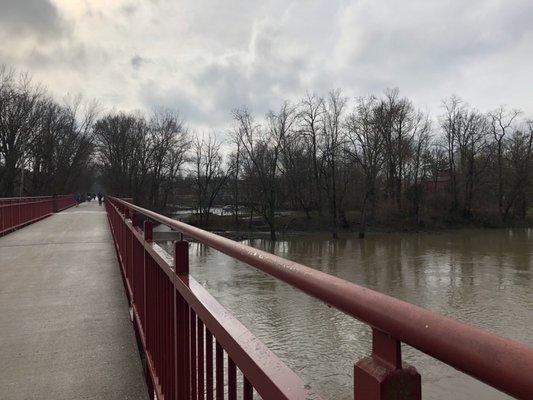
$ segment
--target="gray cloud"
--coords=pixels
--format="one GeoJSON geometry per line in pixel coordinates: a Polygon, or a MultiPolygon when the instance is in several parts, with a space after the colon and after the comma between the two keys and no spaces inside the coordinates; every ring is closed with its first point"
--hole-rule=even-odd
{"type": "Polygon", "coordinates": [[[128,3],[130,4],[126,4],[122,5],[121,10],[127,17],[130,17],[137,12],[138,8],[138,6],[134,3],[128,3]]]}
{"type": "Polygon", "coordinates": [[[139,89],[139,94],[143,108],[148,110],[167,109],[179,112],[189,122],[195,124],[199,124],[211,118],[209,116],[192,97],[175,87],[168,87],[154,81],[148,81],[141,85],[139,89]]]}
{"type": "Polygon", "coordinates": [[[133,68],[135,69],[139,69],[142,65],[142,64],[146,62],[146,60],[142,57],[137,54],[136,54],[131,58],[130,62],[133,68]]]}
{"type": "Polygon", "coordinates": [[[40,40],[57,37],[60,36],[69,30],[69,26],[66,21],[62,18],[56,6],[49,0],[0,0],[0,31],[13,35],[28,35],[40,40]]]}
{"type": "Polygon", "coordinates": [[[13,0],[1,1],[0,30],[10,30],[9,40],[0,48],[0,61],[27,70],[57,92],[66,91],[76,93],[82,89],[86,97],[95,97],[107,106],[128,109],[150,109],[162,107],[178,109],[191,125],[217,128],[229,125],[231,108],[247,105],[258,115],[277,108],[284,99],[298,99],[308,91],[323,93],[339,87],[350,97],[382,92],[386,87],[397,87],[418,106],[438,112],[441,99],[455,92],[480,109],[490,109],[502,103],[524,109],[526,115],[533,115],[533,102],[528,85],[533,64],[533,1],[517,0],[510,3],[503,0],[439,1],[417,0],[402,2],[383,0],[313,0],[308,2],[275,0],[258,3],[241,0],[221,3],[203,0],[133,2],[129,0],[102,3],[58,2],[58,8],[48,1],[32,0],[23,4],[13,0]],[[37,36],[49,28],[49,40],[43,44],[37,36]]]}

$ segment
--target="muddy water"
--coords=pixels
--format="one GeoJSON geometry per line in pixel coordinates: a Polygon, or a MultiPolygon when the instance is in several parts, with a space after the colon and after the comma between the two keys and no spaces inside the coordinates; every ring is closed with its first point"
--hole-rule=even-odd
{"type": "MultiPolygon", "coordinates": [[[[533,229],[509,230],[470,230],[423,234],[389,234],[371,235],[363,241],[354,237],[334,240],[318,236],[288,239],[274,243],[266,240],[250,240],[245,243],[350,281],[533,346],[533,229]]],[[[244,264],[199,244],[191,244],[191,273],[226,307],[305,381],[327,399],[353,399],[353,363],[369,353],[371,332],[367,326],[244,264]]],[[[504,399],[508,397],[403,344],[404,360],[417,367],[422,376],[424,399],[504,399]]]]}

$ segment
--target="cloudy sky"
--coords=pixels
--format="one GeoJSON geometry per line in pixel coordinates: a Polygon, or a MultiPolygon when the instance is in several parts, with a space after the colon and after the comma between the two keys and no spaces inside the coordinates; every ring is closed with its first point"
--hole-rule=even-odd
{"type": "Polygon", "coordinates": [[[144,0],[0,0],[0,63],[31,73],[36,81],[41,82],[58,98],[68,93],[96,99],[105,107],[128,110],[149,110],[159,107],[178,109],[192,127],[221,130],[229,125],[231,108],[247,105],[258,115],[279,106],[283,99],[297,99],[308,91],[323,93],[338,87],[349,97],[381,92],[388,87],[398,87],[422,109],[438,115],[441,99],[455,93],[485,112],[502,104],[520,108],[533,118],[533,1],[529,0],[426,0],[298,1],[144,0]]]}

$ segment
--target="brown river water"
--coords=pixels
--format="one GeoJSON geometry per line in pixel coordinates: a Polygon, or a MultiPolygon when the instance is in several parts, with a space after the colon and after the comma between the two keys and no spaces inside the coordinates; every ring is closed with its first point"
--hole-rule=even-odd
{"type": "MultiPolygon", "coordinates": [[[[324,236],[310,236],[291,238],[273,243],[263,239],[246,240],[245,244],[268,251],[327,273],[434,311],[511,339],[533,346],[533,229],[504,229],[500,230],[464,230],[417,234],[373,234],[363,240],[353,237],[332,240],[324,236]]],[[[219,252],[197,243],[191,243],[191,273],[198,281],[307,383],[326,399],[353,399],[353,364],[370,352],[371,331],[368,326],[335,310],[291,287],[219,252]]],[[[417,368],[422,377],[423,398],[440,400],[505,399],[509,397],[406,345],[402,345],[404,360],[417,368]]]]}

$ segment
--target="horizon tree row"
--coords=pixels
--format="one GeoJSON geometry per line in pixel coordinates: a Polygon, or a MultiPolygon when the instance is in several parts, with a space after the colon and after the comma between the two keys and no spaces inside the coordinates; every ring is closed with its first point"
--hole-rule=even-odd
{"type": "Polygon", "coordinates": [[[245,204],[262,216],[270,229],[272,239],[276,239],[276,212],[285,209],[301,209],[310,219],[315,211],[319,217],[326,213],[333,237],[337,236],[338,230],[351,224],[346,212],[358,212],[358,229],[362,238],[368,223],[410,224],[445,223],[464,221],[496,219],[503,222],[511,219],[525,219],[532,195],[531,184],[533,121],[522,118],[520,112],[502,107],[486,113],[476,110],[454,95],[442,101],[443,112],[436,121],[417,109],[409,99],[401,97],[398,89],[388,89],[380,96],[358,97],[351,105],[338,89],[324,97],[309,94],[298,103],[283,102],[279,110],[268,112],[263,122],[257,120],[247,108],[234,109],[233,114],[234,123],[232,160],[234,205],[245,204]]]}
{"type": "Polygon", "coordinates": [[[350,100],[337,89],[324,96],[309,93],[297,102],[283,101],[278,111],[270,111],[262,118],[256,118],[247,107],[232,110],[233,127],[226,142],[215,135],[200,135],[189,131],[177,111],[157,110],[148,115],[141,112],[101,111],[95,102],[84,104],[80,98],[67,98],[60,104],[26,75],[0,66],[0,196],[53,194],[100,188],[111,194],[133,198],[139,204],[161,210],[183,206],[195,206],[197,224],[208,226],[212,208],[217,205],[231,205],[236,226],[242,222],[241,211],[261,216],[273,239],[290,221],[280,228],[280,211],[301,212],[306,218],[318,221],[336,237],[340,228],[355,227],[363,237],[368,225],[443,225],[465,221],[494,223],[525,219],[533,196],[531,177],[533,141],[533,122],[524,117],[520,111],[502,107],[483,113],[455,96],[443,100],[441,114],[435,119],[418,109],[396,89],[388,89],[380,96],[371,95],[350,100]]]}
{"type": "Polygon", "coordinates": [[[28,75],[21,74],[0,65],[0,197],[70,193],[91,179],[92,171],[90,160],[93,149],[91,131],[96,113],[96,105],[92,103],[83,107],[80,98],[65,98],[63,103],[56,102],[41,86],[32,83],[28,75]]]}

